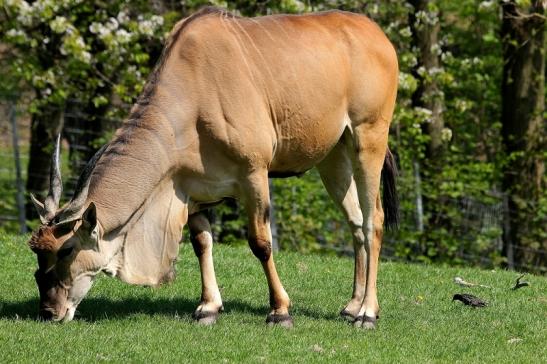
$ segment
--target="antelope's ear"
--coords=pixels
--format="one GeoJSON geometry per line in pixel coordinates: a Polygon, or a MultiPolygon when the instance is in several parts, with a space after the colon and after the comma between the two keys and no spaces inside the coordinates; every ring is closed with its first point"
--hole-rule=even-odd
{"type": "Polygon", "coordinates": [[[82,222],[84,226],[85,227],[91,230],[95,229],[97,225],[97,216],[95,203],[91,202],[87,209],[85,211],[82,216],[82,222]]]}
{"type": "Polygon", "coordinates": [[[47,223],[47,219],[45,217],[46,213],[45,208],[43,203],[41,203],[31,192],[30,197],[30,198],[32,202],[35,207],[38,214],[41,222],[42,224],[46,224],[47,223]]]}
{"type": "Polygon", "coordinates": [[[92,201],[85,211],[82,216],[82,227],[78,230],[82,230],[84,240],[90,242],[92,246],[92,249],[96,249],[98,245],[99,235],[99,230],[97,217],[97,213],[95,204],[92,201]]]}

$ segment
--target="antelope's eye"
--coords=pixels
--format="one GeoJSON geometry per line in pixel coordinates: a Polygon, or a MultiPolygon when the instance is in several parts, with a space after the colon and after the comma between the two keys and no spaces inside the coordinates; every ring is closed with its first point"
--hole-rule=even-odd
{"type": "Polygon", "coordinates": [[[58,251],[57,254],[58,259],[62,259],[68,256],[73,252],[74,248],[75,247],[66,247],[68,248],[64,248],[58,251]]]}

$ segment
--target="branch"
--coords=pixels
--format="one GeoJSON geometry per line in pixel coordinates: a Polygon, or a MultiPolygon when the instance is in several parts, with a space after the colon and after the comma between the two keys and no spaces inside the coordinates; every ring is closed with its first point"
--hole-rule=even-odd
{"type": "Polygon", "coordinates": [[[97,68],[94,64],[92,68],[94,71],[100,78],[111,86],[115,86],[115,83],[113,82],[105,75],[100,71],[97,68]]]}
{"type": "Polygon", "coordinates": [[[518,7],[516,3],[512,1],[501,0],[501,6],[504,10],[503,17],[508,19],[521,20],[526,20],[536,18],[546,21],[547,17],[542,14],[545,8],[545,4],[540,5],[541,1],[540,1],[532,7],[532,13],[528,14],[521,12],[518,7]]]}
{"type": "Polygon", "coordinates": [[[519,20],[525,20],[529,19],[536,18],[543,20],[547,20],[547,17],[541,14],[537,13],[525,14],[516,9],[514,9],[517,15],[510,15],[508,14],[504,15],[504,18],[519,20]]]}

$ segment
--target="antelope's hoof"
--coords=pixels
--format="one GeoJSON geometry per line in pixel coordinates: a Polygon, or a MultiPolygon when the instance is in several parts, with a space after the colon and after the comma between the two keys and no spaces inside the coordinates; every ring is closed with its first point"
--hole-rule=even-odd
{"type": "Polygon", "coordinates": [[[269,314],[267,317],[266,322],[268,326],[273,326],[275,325],[280,326],[286,328],[292,328],[293,326],[293,321],[292,317],[288,314],[269,314]]]}
{"type": "Polygon", "coordinates": [[[372,317],[368,316],[364,315],[366,316],[359,316],[355,319],[354,324],[355,327],[364,328],[362,329],[371,330],[376,329],[376,327],[377,317],[372,317]]]}
{"type": "Polygon", "coordinates": [[[206,311],[197,311],[193,313],[192,317],[198,324],[202,325],[207,326],[215,324],[218,318],[219,314],[219,312],[206,311]]]}
{"type": "Polygon", "coordinates": [[[342,309],[344,310],[340,311],[340,316],[344,319],[350,322],[354,322],[356,319],[356,315],[352,314],[351,312],[346,309],[342,309]]]}

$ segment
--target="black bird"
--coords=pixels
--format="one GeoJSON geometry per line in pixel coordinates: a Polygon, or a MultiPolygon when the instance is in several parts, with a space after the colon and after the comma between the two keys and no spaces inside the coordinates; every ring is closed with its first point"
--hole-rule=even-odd
{"type": "Polygon", "coordinates": [[[462,302],[466,305],[468,305],[474,307],[485,307],[489,304],[488,303],[475,296],[468,294],[463,293],[461,294],[455,294],[453,297],[453,301],[458,300],[462,302]]]}
{"type": "Polygon", "coordinates": [[[523,287],[531,285],[526,281],[522,281],[522,278],[526,275],[524,274],[523,274],[517,278],[515,285],[515,286],[511,289],[516,290],[523,287]]]}

